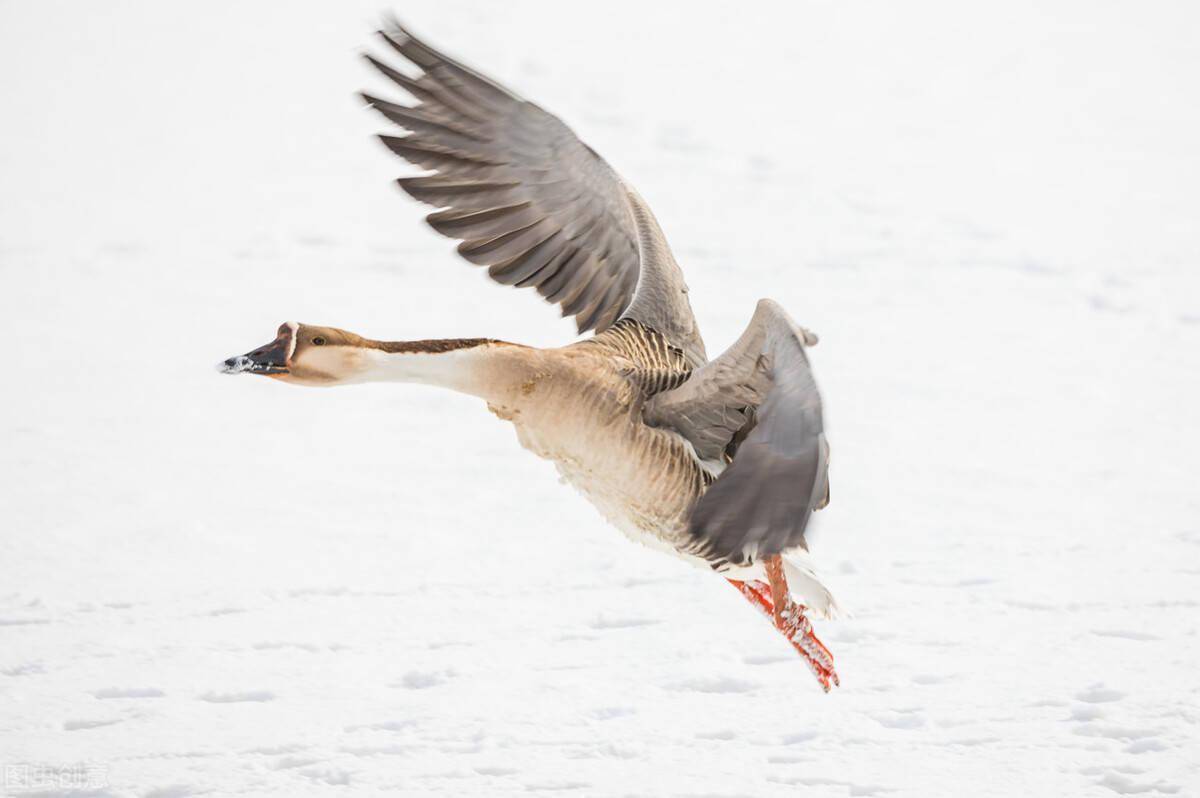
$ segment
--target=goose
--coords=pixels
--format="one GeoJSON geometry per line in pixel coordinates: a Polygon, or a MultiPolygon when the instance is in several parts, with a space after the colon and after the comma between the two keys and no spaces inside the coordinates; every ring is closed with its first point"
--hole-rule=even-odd
{"type": "Polygon", "coordinates": [[[815,570],[805,537],[811,514],[829,504],[829,447],[824,433],[822,404],[806,352],[818,339],[769,298],[759,301],[744,332],[724,353],[710,361],[690,305],[687,285],[657,221],[641,196],[557,117],[419,39],[392,19],[378,35],[414,77],[367,53],[367,62],[413,98],[407,106],[364,93],[362,99],[404,134],[379,136],[386,148],[426,173],[397,180],[406,194],[437,209],[426,220],[438,233],[460,241],[457,252],[500,284],[533,288],[591,337],[556,348],[538,348],[487,338],[379,342],[339,328],[285,321],[270,343],[219,364],[226,373],[259,375],[298,386],[336,386],[380,381],[431,384],[481,398],[492,413],[513,425],[520,445],[553,464],[609,521],[631,539],[682,558],[724,579],[773,623],[813,672],[825,693],[839,683],[832,655],[816,636],[809,616],[835,618],[839,606],[815,570]]]}

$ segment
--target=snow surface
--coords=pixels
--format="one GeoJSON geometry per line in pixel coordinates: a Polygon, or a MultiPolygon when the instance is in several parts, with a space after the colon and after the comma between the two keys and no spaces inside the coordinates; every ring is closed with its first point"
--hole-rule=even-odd
{"type": "Polygon", "coordinates": [[[412,385],[317,391],[213,373],[212,363],[267,341],[284,318],[340,326],[382,339],[486,335],[546,346],[570,339],[571,327],[528,293],[495,287],[418,221],[423,211],[389,184],[402,168],[368,136],[382,127],[352,95],[360,87],[386,90],[356,57],[379,20],[379,3],[16,3],[0,2],[0,381],[0,793],[58,795],[323,794],[649,796],[953,796],[1200,795],[1200,232],[1200,54],[1195,3],[958,2],[733,4],[407,2],[399,11],[414,28],[564,117],[647,196],[676,246],[711,352],[736,338],[760,296],[773,296],[822,337],[812,356],[826,400],[833,453],[832,503],[813,529],[814,552],[854,619],[816,624],[837,657],[843,687],[826,697],[782,639],[722,581],[627,542],[473,400],[412,385]]]}

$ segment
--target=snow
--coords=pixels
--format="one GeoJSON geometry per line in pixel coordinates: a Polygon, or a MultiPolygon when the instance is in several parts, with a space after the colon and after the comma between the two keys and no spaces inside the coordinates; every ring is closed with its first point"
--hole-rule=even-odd
{"type": "Polygon", "coordinates": [[[832,453],[832,505],[815,518],[813,556],[854,618],[814,625],[836,656],[843,687],[826,697],[785,641],[721,580],[626,541],[475,400],[418,386],[368,385],[320,391],[213,373],[211,363],[266,341],[290,317],[389,339],[488,336],[546,346],[570,339],[571,327],[529,293],[493,286],[418,221],[423,211],[389,184],[402,168],[368,136],[383,127],[353,98],[355,89],[388,90],[355,56],[380,18],[378,3],[0,3],[0,286],[4,373],[0,404],[0,795],[316,794],[666,796],[1200,795],[1200,497],[1200,200],[1200,64],[1194,3],[798,3],[782,6],[412,2],[398,10],[416,30],[562,116],[646,196],[675,245],[710,352],[731,343],[765,295],[822,336],[811,356],[825,397],[832,453]]]}

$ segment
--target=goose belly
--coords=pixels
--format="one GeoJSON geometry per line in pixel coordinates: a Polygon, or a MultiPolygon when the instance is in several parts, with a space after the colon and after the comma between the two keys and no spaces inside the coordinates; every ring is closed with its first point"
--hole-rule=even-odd
{"type": "Polygon", "coordinates": [[[705,486],[704,474],[684,442],[671,432],[645,426],[626,404],[601,396],[587,402],[576,401],[571,407],[559,404],[545,412],[523,412],[513,419],[521,445],[539,456],[555,463],[563,481],[575,487],[598,509],[602,516],[633,540],[661,550],[677,553],[677,545],[685,539],[688,515],[705,486]]]}

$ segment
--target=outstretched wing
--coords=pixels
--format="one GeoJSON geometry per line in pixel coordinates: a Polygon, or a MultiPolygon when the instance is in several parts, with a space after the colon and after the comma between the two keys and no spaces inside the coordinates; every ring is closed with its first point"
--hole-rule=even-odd
{"type": "Polygon", "coordinates": [[[380,35],[397,52],[423,72],[414,78],[368,55],[368,61],[417,100],[411,107],[363,94],[368,104],[409,133],[380,138],[392,152],[432,173],[397,181],[412,197],[441,209],[426,218],[434,230],[460,241],[458,252],[471,263],[488,266],[488,274],[503,285],[533,286],[549,301],[561,305],[563,315],[574,315],[579,331],[604,330],[625,315],[657,330],[698,364],[706,359],[681,274],[656,221],[643,202],[604,161],[557,118],[486,77],[428,46],[398,24],[380,35]]]}
{"type": "Polygon", "coordinates": [[[816,335],[796,325],[776,302],[761,300],[746,331],[724,354],[697,370],[682,386],[655,396],[644,410],[647,423],[672,428],[692,443],[701,459],[718,460],[733,449],[733,460],[698,501],[689,520],[693,552],[719,566],[727,562],[741,565],[796,547],[806,547],[804,535],[811,513],[828,502],[828,445],[824,436],[821,400],[804,349],[817,343],[816,335]]]}

